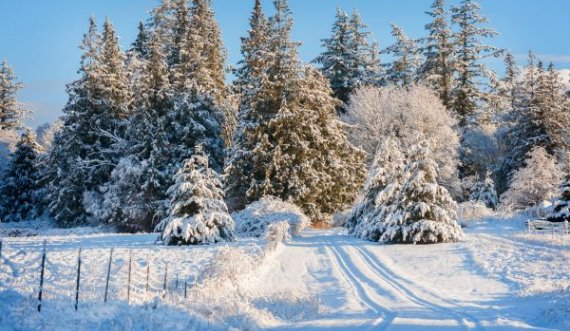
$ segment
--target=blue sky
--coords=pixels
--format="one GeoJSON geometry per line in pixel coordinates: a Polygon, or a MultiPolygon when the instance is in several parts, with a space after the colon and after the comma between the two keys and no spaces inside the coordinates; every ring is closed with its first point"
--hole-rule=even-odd
{"type": "MultiPolygon", "coordinates": [[[[34,121],[30,122],[32,126],[52,121],[61,114],[61,109],[66,103],[65,85],[75,79],[81,53],[78,46],[87,27],[89,16],[95,15],[100,25],[106,16],[114,22],[124,48],[128,47],[135,37],[138,21],[146,20],[148,11],[158,4],[157,0],[3,0],[0,3],[0,59],[6,59],[14,66],[16,73],[25,86],[21,94],[21,101],[34,111],[34,121]]],[[[546,61],[554,61],[559,68],[570,68],[570,18],[570,0],[480,0],[484,13],[491,21],[491,26],[502,34],[492,43],[497,46],[510,49],[522,62],[527,51],[531,48],[546,61]]],[[[300,52],[302,59],[310,62],[320,51],[320,40],[328,36],[337,4],[346,10],[358,9],[383,48],[392,43],[389,24],[394,23],[403,27],[412,38],[423,36],[423,26],[430,20],[423,12],[429,8],[432,0],[290,0],[295,19],[294,38],[303,42],[300,52]]],[[[216,15],[222,29],[230,65],[240,60],[239,37],[245,34],[253,0],[213,0],[216,15]]],[[[264,0],[265,7],[270,12],[271,0],[264,0]]],[[[494,63],[495,68],[500,69],[499,63],[494,63]]],[[[452,4],[458,0],[449,0],[452,4]]]]}

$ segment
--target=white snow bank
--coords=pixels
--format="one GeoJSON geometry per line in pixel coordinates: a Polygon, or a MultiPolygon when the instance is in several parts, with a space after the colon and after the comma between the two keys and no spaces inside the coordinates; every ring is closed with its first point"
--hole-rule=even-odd
{"type": "Polygon", "coordinates": [[[288,223],[290,227],[290,232],[291,236],[296,237],[310,225],[310,220],[296,205],[271,197],[267,197],[251,204],[244,210],[239,212],[233,213],[232,216],[236,224],[236,231],[240,236],[249,237],[262,237],[265,233],[268,226],[273,223],[284,221],[288,223]]]}

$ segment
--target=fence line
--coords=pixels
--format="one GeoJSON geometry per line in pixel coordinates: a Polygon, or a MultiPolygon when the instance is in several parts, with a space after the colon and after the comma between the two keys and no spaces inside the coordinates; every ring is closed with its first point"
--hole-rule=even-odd
{"type": "MultiPolygon", "coordinates": [[[[63,256],[56,254],[48,254],[47,240],[43,240],[39,262],[36,257],[22,259],[23,264],[11,263],[7,251],[8,247],[4,241],[2,256],[4,262],[17,268],[13,275],[7,272],[6,276],[19,283],[18,288],[29,288],[30,279],[34,279],[33,275],[39,271],[39,287],[32,291],[37,293],[37,312],[45,310],[45,299],[69,298],[74,310],[79,310],[80,299],[85,302],[86,298],[91,300],[102,296],[104,304],[111,300],[124,300],[129,304],[137,302],[152,302],[153,298],[162,296],[163,300],[168,297],[188,299],[190,283],[186,278],[194,272],[190,269],[188,275],[184,272],[171,278],[170,264],[164,262],[159,269],[152,266],[152,254],[146,254],[145,258],[135,259],[132,249],[128,251],[128,260],[123,260],[116,272],[114,266],[119,260],[115,248],[111,248],[107,258],[90,258],[86,260],[83,248],[79,248],[75,253],[75,263],[71,262],[66,251],[63,256]],[[97,284],[96,272],[103,261],[108,263],[104,267],[106,276],[104,287],[97,284]],[[122,277],[126,277],[126,293],[120,290],[122,277]],[[112,270],[117,282],[111,282],[112,270]],[[48,291],[50,296],[45,297],[48,291]],[[184,282],[184,290],[181,282],[184,282]]],[[[12,258],[26,257],[35,252],[26,250],[16,251],[12,258]]]]}

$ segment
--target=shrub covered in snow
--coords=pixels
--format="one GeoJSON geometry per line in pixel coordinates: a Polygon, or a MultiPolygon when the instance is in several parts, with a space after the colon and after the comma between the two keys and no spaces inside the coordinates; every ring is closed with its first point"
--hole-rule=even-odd
{"type": "Polygon", "coordinates": [[[229,214],[224,200],[222,184],[218,174],[208,166],[208,158],[203,152],[199,151],[184,163],[183,167],[176,173],[175,184],[167,191],[171,199],[169,210],[169,216],[158,225],[157,229],[162,231],[162,239],[166,245],[189,245],[214,243],[222,241],[230,241],[234,239],[234,222],[229,214]]]}
{"type": "Polygon", "coordinates": [[[570,175],[567,175],[564,183],[561,188],[561,195],[559,199],[557,199],[554,205],[554,209],[552,214],[548,216],[548,220],[552,222],[562,222],[566,221],[570,222],[570,175]]]}
{"type": "Polygon", "coordinates": [[[264,235],[269,225],[275,223],[283,221],[287,222],[290,227],[289,231],[292,236],[297,236],[306,228],[310,225],[310,219],[303,213],[299,207],[291,203],[285,202],[273,197],[265,197],[258,201],[251,204],[242,211],[234,213],[232,216],[236,223],[236,231],[239,235],[249,237],[260,237],[264,235]]]}
{"type": "Polygon", "coordinates": [[[489,209],[485,204],[479,201],[470,201],[459,204],[457,212],[457,220],[462,226],[466,226],[470,221],[475,221],[482,220],[493,215],[493,210],[489,209]]]}
{"type": "Polygon", "coordinates": [[[549,154],[543,147],[536,147],[529,152],[526,162],[526,166],[518,170],[514,175],[509,190],[501,196],[501,203],[503,207],[507,209],[522,210],[532,207],[545,200],[549,200],[553,198],[561,181],[560,169],[554,157],[549,154]]]}

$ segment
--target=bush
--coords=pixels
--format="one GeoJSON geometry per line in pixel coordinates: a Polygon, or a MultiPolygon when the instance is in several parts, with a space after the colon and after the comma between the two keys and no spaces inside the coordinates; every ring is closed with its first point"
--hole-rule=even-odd
{"type": "Polygon", "coordinates": [[[238,235],[248,237],[260,237],[264,236],[269,225],[281,222],[286,222],[289,226],[289,234],[293,237],[297,236],[310,225],[310,221],[308,217],[304,215],[300,208],[293,204],[271,197],[267,197],[251,204],[242,211],[231,214],[236,224],[236,231],[238,235]]]}
{"type": "Polygon", "coordinates": [[[458,206],[457,215],[458,223],[463,227],[467,226],[469,222],[474,221],[482,220],[493,215],[493,210],[485,206],[485,204],[479,201],[470,201],[462,203],[458,206]]]}

